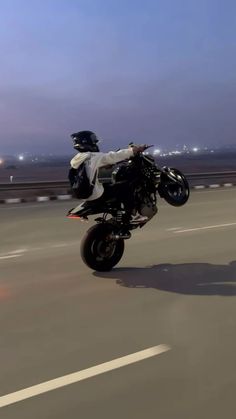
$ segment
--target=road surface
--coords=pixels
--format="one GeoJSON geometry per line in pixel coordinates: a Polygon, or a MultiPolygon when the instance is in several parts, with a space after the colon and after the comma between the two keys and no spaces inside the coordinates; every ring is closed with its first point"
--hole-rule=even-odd
{"type": "Polygon", "coordinates": [[[235,389],[236,383],[236,189],[220,190],[193,192],[189,204],[182,208],[171,207],[164,203],[160,203],[159,214],[144,229],[134,232],[132,239],[126,242],[126,252],[120,264],[111,273],[97,274],[88,269],[80,260],[79,245],[82,236],[88,227],[77,220],[68,220],[63,216],[73,203],[67,202],[0,206],[1,243],[0,248],[0,353],[1,358],[0,391],[0,417],[4,419],[26,419],[105,418],[218,419],[234,419],[236,415],[235,389]],[[20,393],[22,400],[17,402],[20,393]]]}

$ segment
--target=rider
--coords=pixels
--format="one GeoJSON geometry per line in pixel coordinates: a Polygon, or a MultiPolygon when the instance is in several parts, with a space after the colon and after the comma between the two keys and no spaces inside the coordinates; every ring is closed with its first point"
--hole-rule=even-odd
{"type": "MultiPolygon", "coordinates": [[[[119,162],[129,159],[138,153],[145,150],[145,145],[133,145],[128,148],[117,151],[116,152],[112,151],[105,153],[100,152],[98,145],[97,145],[99,141],[95,133],[91,131],[81,131],[70,135],[73,141],[74,147],[78,152],[72,159],[70,163],[72,168],[77,169],[85,161],[87,175],[91,183],[94,182],[94,186],[93,191],[90,197],[85,200],[90,201],[105,200],[110,197],[111,193],[116,194],[117,196],[117,191],[126,211],[129,212],[129,217],[132,217],[133,221],[138,222],[145,222],[148,218],[138,214],[134,216],[131,215],[133,208],[131,208],[132,204],[132,197],[129,190],[121,189],[114,189],[105,187],[105,192],[104,189],[104,185],[98,181],[98,169],[102,167],[113,165],[119,162]]],[[[69,212],[75,216],[78,210],[79,211],[80,205],[69,212]]]]}

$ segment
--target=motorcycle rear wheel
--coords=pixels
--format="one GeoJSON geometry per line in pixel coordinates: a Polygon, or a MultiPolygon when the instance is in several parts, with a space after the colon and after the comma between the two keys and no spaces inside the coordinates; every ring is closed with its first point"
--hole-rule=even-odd
{"type": "Polygon", "coordinates": [[[96,271],[104,272],[109,271],[119,262],[123,255],[124,251],[124,239],[112,240],[110,237],[114,231],[114,227],[110,224],[102,223],[104,224],[98,224],[90,228],[86,233],[82,240],[80,250],[82,259],[87,266],[96,271]]]}

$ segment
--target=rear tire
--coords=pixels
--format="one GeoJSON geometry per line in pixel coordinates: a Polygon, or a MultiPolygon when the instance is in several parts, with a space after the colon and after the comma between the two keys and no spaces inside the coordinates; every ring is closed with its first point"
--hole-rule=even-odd
{"type": "Polygon", "coordinates": [[[109,240],[109,236],[114,232],[114,227],[110,224],[102,223],[104,224],[99,224],[92,227],[87,231],[81,243],[81,255],[82,259],[87,266],[96,271],[104,272],[109,271],[119,262],[123,255],[124,251],[124,239],[114,240],[109,240]]]}

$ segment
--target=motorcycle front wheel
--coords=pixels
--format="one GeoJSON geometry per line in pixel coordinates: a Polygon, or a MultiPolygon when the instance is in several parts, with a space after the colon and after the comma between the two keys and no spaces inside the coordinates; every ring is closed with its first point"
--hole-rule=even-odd
{"type": "Polygon", "coordinates": [[[178,169],[171,168],[169,172],[170,176],[169,176],[165,172],[158,189],[160,196],[166,200],[166,202],[173,206],[179,207],[184,205],[188,201],[190,193],[189,183],[184,175],[178,169]]]}
{"type": "Polygon", "coordinates": [[[98,224],[90,228],[86,233],[82,240],[80,250],[82,259],[87,266],[96,271],[104,272],[109,271],[119,262],[123,255],[124,251],[124,240],[122,239],[116,240],[112,239],[112,235],[114,232],[114,227],[110,224],[102,223],[104,224],[98,224]]]}

